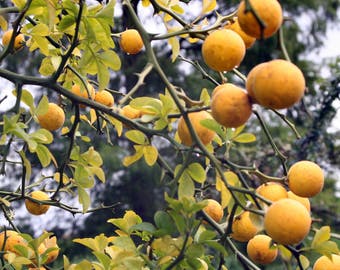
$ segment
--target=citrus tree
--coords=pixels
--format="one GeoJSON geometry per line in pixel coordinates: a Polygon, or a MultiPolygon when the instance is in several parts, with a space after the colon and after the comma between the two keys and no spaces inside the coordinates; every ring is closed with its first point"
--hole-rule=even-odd
{"type": "Polygon", "coordinates": [[[322,193],[325,181],[325,170],[314,160],[300,160],[292,155],[286,155],[268,127],[266,114],[269,110],[292,131],[288,142],[292,144],[300,135],[294,124],[285,114],[285,110],[301,102],[306,91],[306,76],[288,55],[283,34],[283,11],[279,1],[241,1],[233,12],[216,12],[216,2],[207,0],[200,2],[200,13],[189,20],[184,11],[190,7],[190,2],[145,0],[139,5],[128,0],[123,1],[123,8],[128,15],[131,27],[121,32],[114,32],[114,10],[121,7],[113,1],[94,3],[81,0],[49,1],[13,0],[11,5],[1,9],[0,25],[3,33],[0,61],[4,62],[12,56],[26,51],[39,62],[39,77],[0,67],[0,77],[13,85],[14,104],[6,102],[7,96],[2,97],[1,138],[1,174],[16,173],[15,188],[1,188],[0,207],[7,221],[0,234],[1,260],[3,269],[134,269],[228,269],[230,258],[235,258],[244,269],[260,269],[269,264],[283,265],[287,269],[337,269],[340,265],[339,249],[335,240],[339,236],[326,224],[314,218],[309,199],[322,193]],[[109,236],[99,232],[97,236],[73,239],[74,245],[84,245],[91,254],[76,262],[70,261],[67,254],[61,254],[56,236],[51,232],[45,232],[37,237],[20,231],[12,212],[13,204],[24,204],[28,214],[43,215],[53,206],[73,214],[84,214],[106,209],[114,209],[116,205],[92,205],[90,191],[107,180],[103,158],[91,139],[98,132],[111,148],[118,146],[132,150],[122,158],[126,168],[142,160],[149,166],[159,166],[161,173],[159,179],[167,188],[164,197],[167,207],[155,212],[153,222],[144,222],[140,214],[130,208],[121,218],[113,217],[108,220],[114,231],[109,236]],[[167,42],[172,52],[168,65],[180,60],[190,64],[210,85],[210,89],[197,87],[200,94],[199,99],[192,99],[190,89],[173,83],[158,59],[153,43],[157,41],[167,42]],[[117,51],[130,55],[145,54],[147,60],[142,70],[136,70],[138,81],[129,89],[110,89],[110,81],[117,75],[122,63],[117,51]],[[252,44],[278,36],[281,54],[277,58],[257,64],[247,75],[239,70],[252,44]],[[256,148],[257,137],[246,129],[259,128],[270,147],[275,166],[268,171],[262,171],[257,162],[235,157],[247,155],[247,151],[262,151],[256,148]],[[165,31],[158,33],[149,32],[137,10],[153,10],[153,19],[161,20],[165,31]],[[163,87],[148,96],[137,95],[149,76],[155,75],[163,87]],[[180,54],[183,43],[201,46],[200,60],[185,58],[180,54]],[[73,206],[68,198],[75,196],[79,203],[73,206]],[[44,92],[33,90],[32,86],[42,87],[44,92]],[[8,17],[14,18],[11,24],[7,22],[8,17]],[[52,264],[58,257],[60,262],[52,264]],[[56,150],[55,145],[63,145],[56,150]]]}

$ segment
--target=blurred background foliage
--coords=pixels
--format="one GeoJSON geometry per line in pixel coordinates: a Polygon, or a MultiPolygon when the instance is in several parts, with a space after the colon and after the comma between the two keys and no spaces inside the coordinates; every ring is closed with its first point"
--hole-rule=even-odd
{"type": "MultiPolygon", "coordinates": [[[[304,72],[308,86],[308,91],[301,103],[284,112],[295,125],[302,138],[297,139],[288,126],[278,117],[273,112],[259,108],[273,136],[281,151],[287,156],[290,163],[303,159],[313,160],[321,164],[327,175],[327,181],[323,192],[311,200],[312,204],[313,218],[324,220],[324,224],[329,224],[336,232],[340,232],[339,175],[339,133],[339,124],[335,124],[338,128],[329,128],[336,115],[336,100],[339,105],[340,83],[340,56],[322,61],[308,57],[310,51],[317,56],[318,50],[327,42],[325,34],[327,29],[335,25],[339,25],[339,0],[289,0],[281,1],[286,19],[283,26],[286,47],[291,58],[304,72]],[[323,75],[324,70],[327,76],[323,75]]],[[[108,210],[99,211],[87,216],[81,226],[70,226],[65,229],[56,221],[52,229],[62,241],[61,246],[71,259],[81,256],[83,249],[78,245],[71,243],[71,239],[77,237],[91,237],[99,233],[109,234],[113,232],[113,226],[107,223],[107,219],[120,216],[128,209],[132,209],[146,221],[152,221],[155,212],[165,207],[164,192],[171,192],[171,178],[162,172],[159,166],[148,167],[143,160],[127,168],[122,165],[122,157],[126,155],[130,149],[128,141],[117,141],[116,134],[110,134],[113,147],[108,145],[105,134],[96,134],[91,138],[95,149],[101,153],[107,180],[105,184],[99,183],[92,192],[93,205],[103,204],[108,205],[119,202],[119,206],[112,211],[108,210]]],[[[172,49],[165,43],[158,43],[155,48],[162,67],[172,83],[184,89],[187,95],[193,99],[199,99],[202,88],[207,88],[210,94],[214,87],[212,83],[204,79],[200,73],[179,59],[172,65],[170,57],[172,49]]],[[[274,169],[278,167],[278,161],[266,139],[258,127],[257,119],[253,116],[248,122],[246,130],[255,134],[258,140],[254,143],[236,147],[229,158],[236,163],[247,164],[256,163],[262,171],[271,175],[279,176],[283,173],[274,169]]],[[[116,90],[131,89],[137,80],[136,74],[142,70],[147,60],[144,53],[133,56],[121,54],[122,69],[113,75],[109,87],[116,90]]],[[[249,49],[239,70],[246,75],[252,67],[259,63],[283,56],[279,48],[278,36],[262,41],[257,41],[255,45],[249,49]]],[[[6,68],[18,71],[24,70],[26,74],[37,75],[40,58],[25,49],[7,58],[6,68]]],[[[163,93],[165,87],[156,74],[152,73],[146,77],[145,84],[138,92],[136,96],[151,96],[158,97],[158,93],[163,93]]],[[[200,43],[189,43],[183,39],[181,43],[181,55],[186,58],[197,61],[204,67],[200,52],[200,43]]],[[[123,9],[122,16],[116,17],[113,32],[119,32],[132,25],[128,15],[123,9]]],[[[239,1],[218,1],[218,12],[225,15],[234,10],[239,1]]],[[[176,154],[164,145],[161,150],[171,165],[176,154]]],[[[29,220],[20,219],[20,227],[30,230],[29,220]]],[[[53,145],[54,154],[62,153],[63,145],[53,145]]],[[[242,81],[231,75],[230,80],[242,85],[242,81]]],[[[6,1],[0,1],[0,7],[7,6],[6,1]]],[[[212,22],[216,16],[212,13],[208,17],[212,22]]],[[[16,171],[13,167],[11,177],[16,177],[16,171]]],[[[257,185],[257,179],[253,178],[253,186],[257,185]]],[[[45,93],[46,89],[41,89],[41,94],[45,93]]],[[[135,7],[139,4],[136,0],[135,7]]],[[[116,101],[121,97],[116,96],[116,101]]]]}

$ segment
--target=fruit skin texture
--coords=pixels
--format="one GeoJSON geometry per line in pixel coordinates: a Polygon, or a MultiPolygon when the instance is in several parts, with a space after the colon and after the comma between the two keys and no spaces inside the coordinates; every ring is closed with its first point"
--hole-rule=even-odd
{"type": "MultiPolygon", "coordinates": [[[[76,84],[74,84],[71,89],[71,92],[80,97],[88,99],[89,97],[88,93],[90,94],[90,99],[94,100],[95,96],[95,91],[94,87],[90,84],[87,84],[87,87],[88,91],[83,86],[81,89],[80,85],[76,84]]],[[[81,109],[87,107],[83,104],[80,104],[81,109]]]]}
{"type": "Polygon", "coordinates": [[[311,205],[309,199],[307,198],[302,197],[295,194],[291,191],[288,191],[287,194],[288,194],[288,198],[295,200],[299,202],[304,205],[309,212],[311,211],[311,205]]]}
{"type": "MultiPolygon", "coordinates": [[[[215,136],[215,132],[201,125],[200,121],[206,119],[212,119],[211,115],[207,112],[205,111],[201,111],[197,112],[193,112],[188,114],[189,119],[197,135],[203,144],[206,145],[210,143],[214,137],[215,136]]],[[[193,143],[192,137],[183,117],[182,116],[179,118],[178,127],[178,135],[181,141],[184,145],[191,146],[193,143]]]]}
{"type": "Polygon", "coordinates": [[[126,53],[131,54],[133,55],[138,53],[142,50],[143,46],[144,46],[143,41],[138,31],[134,29],[128,29],[121,33],[120,40],[120,46],[122,50],[126,53]]]}
{"type": "Polygon", "coordinates": [[[24,238],[19,235],[16,231],[10,230],[6,230],[6,232],[4,231],[3,230],[0,234],[0,250],[6,251],[10,251],[17,254],[17,252],[15,248],[15,245],[22,245],[27,246],[27,242],[24,239],[24,238]],[[6,237],[6,243],[5,240],[5,235],[6,237]],[[5,241],[5,246],[4,244],[5,241]]]}
{"type": "Polygon", "coordinates": [[[246,92],[241,88],[229,83],[225,83],[216,87],[213,93],[211,103],[211,112],[214,119],[219,123],[227,128],[232,127],[237,127],[243,125],[248,120],[252,113],[252,105],[246,92]]]}
{"type": "Polygon", "coordinates": [[[315,163],[307,160],[303,160],[296,163],[291,166],[288,172],[288,183],[290,190],[299,196],[304,197],[312,197],[318,194],[323,189],[324,181],[324,175],[322,169],[315,163]]]}
{"type": "Polygon", "coordinates": [[[49,103],[48,106],[48,111],[44,114],[37,116],[40,126],[50,131],[54,131],[62,127],[65,121],[65,114],[62,108],[57,105],[58,104],[53,103],[49,103]]]}
{"type": "Polygon", "coordinates": [[[255,76],[258,70],[266,64],[267,63],[261,63],[255,66],[255,67],[251,69],[247,76],[246,85],[246,89],[250,98],[252,102],[253,103],[257,103],[252,89],[253,89],[254,82],[255,80],[255,76]]]}
{"type": "Polygon", "coordinates": [[[271,243],[272,239],[268,236],[267,235],[259,234],[260,235],[256,235],[251,239],[250,239],[247,245],[247,253],[249,258],[256,263],[264,265],[272,263],[276,258],[278,254],[278,252],[277,248],[275,248],[271,247],[271,243]]]}
{"type": "Polygon", "coordinates": [[[231,237],[236,240],[240,242],[246,242],[248,241],[255,236],[259,229],[255,226],[250,218],[250,214],[249,211],[244,211],[246,212],[243,212],[235,218],[232,224],[232,232],[231,237]]]}
{"type": "Polygon", "coordinates": [[[255,72],[253,80],[249,80],[249,85],[247,88],[249,93],[258,104],[271,109],[282,109],[289,108],[300,100],[304,94],[305,88],[305,81],[304,76],[299,68],[291,62],[280,59],[275,59],[264,64],[255,72]]]}
{"type": "Polygon", "coordinates": [[[261,20],[265,25],[265,27],[261,34],[261,28],[259,23],[256,18],[251,11],[245,12],[246,6],[244,0],[240,4],[237,11],[237,15],[240,26],[243,31],[247,34],[258,39],[261,39],[263,33],[263,38],[267,38],[273,35],[277,32],[281,25],[283,20],[282,9],[280,3],[276,0],[268,0],[264,1],[260,0],[250,0],[250,4],[257,14],[261,20]]]}
{"type": "MultiPolygon", "coordinates": [[[[32,201],[28,199],[26,199],[25,202],[26,210],[27,208],[28,212],[34,215],[39,215],[43,214],[47,212],[50,206],[45,204],[40,204],[32,201]]],[[[37,200],[49,200],[49,197],[45,192],[37,190],[38,191],[35,191],[31,192],[29,196],[37,200]]]]}
{"type": "MultiPolygon", "coordinates": [[[[14,41],[14,45],[13,45],[15,50],[17,50],[21,48],[23,46],[25,42],[25,38],[23,34],[19,34],[15,37],[14,41]]],[[[11,29],[4,32],[2,39],[2,43],[4,46],[8,46],[10,42],[11,38],[13,34],[13,29],[11,29]]]]}
{"type": "Polygon", "coordinates": [[[216,71],[229,71],[236,67],[240,65],[245,55],[245,45],[242,39],[238,34],[231,30],[227,29],[219,29],[209,34],[204,41],[202,47],[202,53],[203,59],[207,66],[216,71]]]}
{"type": "Polygon", "coordinates": [[[273,203],[267,210],[264,217],[264,227],[267,234],[276,242],[283,245],[292,245],[300,243],[307,235],[309,233],[311,225],[311,219],[310,214],[306,208],[300,203],[294,200],[288,198],[279,200],[273,203]]]}
{"type": "Polygon", "coordinates": [[[95,98],[93,99],[97,102],[109,107],[112,107],[114,103],[114,99],[112,95],[109,91],[105,90],[103,90],[95,93],[95,98]]]}
{"type": "Polygon", "coordinates": [[[221,220],[223,216],[224,212],[222,207],[220,203],[213,199],[207,199],[208,203],[203,209],[204,212],[209,216],[216,222],[219,223],[221,220]]]}
{"type": "Polygon", "coordinates": [[[280,199],[287,198],[288,196],[286,189],[280,184],[273,182],[269,182],[259,186],[256,190],[257,193],[259,194],[263,197],[271,201],[276,201],[280,199]]]}
{"type": "Polygon", "coordinates": [[[339,270],[340,268],[340,256],[338,255],[332,254],[332,260],[331,260],[326,256],[322,256],[317,259],[313,267],[313,270],[339,270]]]}
{"type": "Polygon", "coordinates": [[[251,36],[250,36],[243,31],[240,26],[237,18],[234,18],[234,21],[229,23],[225,25],[225,29],[229,29],[235,32],[240,35],[240,36],[244,42],[246,49],[251,48],[254,44],[256,40],[257,39],[251,36]]]}

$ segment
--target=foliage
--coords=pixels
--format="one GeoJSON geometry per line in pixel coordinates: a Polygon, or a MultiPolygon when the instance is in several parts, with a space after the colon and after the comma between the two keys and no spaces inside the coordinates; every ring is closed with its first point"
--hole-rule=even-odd
{"type": "MultiPolygon", "coordinates": [[[[152,207],[156,211],[146,221],[135,208],[126,210],[121,217],[112,217],[107,220],[116,229],[110,235],[100,234],[73,239],[73,246],[81,245],[86,247],[90,255],[74,263],[66,253],[58,263],[65,269],[227,269],[233,255],[245,269],[262,269],[246,255],[240,243],[232,238],[232,221],[243,211],[250,211],[252,221],[263,232],[262,218],[271,202],[257,193],[255,187],[262,183],[274,181],[288,187],[287,171],[289,166],[297,160],[311,158],[321,161],[305,150],[316,139],[333,146],[329,137],[325,139],[315,131],[325,127],[324,119],[334,118],[333,101],[339,97],[339,77],[331,82],[317,107],[316,116],[310,119],[312,126],[298,142],[300,152],[290,148],[300,136],[301,107],[305,104],[316,104],[308,94],[304,101],[284,112],[253,105],[252,117],[246,124],[236,128],[224,127],[211,118],[199,123],[216,133],[213,142],[203,145],[188,117],[189,112],[210,111],[211,91],[214,87],[228,81],[244,86],[247,72],[253,67],[247,60],[229,72],[214,72],[208,68],[195,48],[214,30],[224,26],[236,14],[213,0],[202,0],[199,14],[194,18],[187,19],[185,11],[192,3],[184,1],[143,0],[138,8],[145,9],[153,8],[155,18],[161,19],[167,32],[154,34],[147,31],[138,15],[135,1],[123,0],[123,9],[142,38],[145,49],[141,61],[129,68],[137,73],[137,81],[124,90],[115,84],[125,63],[140,56],[121,56],[117,45],[122,27],[115,25],[114,14],[117,4],[114,0],[89,4],[82,0],[45,1],[41,0],[13,0],[12,5],[0,9],[0,26],[4,32],[10,26],[5,17],[13,13],[13,33],[23,33],[27,39],[24,48],[14,48],[14,38],[0,51],[0,61],[8,65],[0,69],[0,77],[13,84],[14,104],[6,104],[6,96],[1,98],[0,102],[5,105],[1,119],[1,175],[17,171],[16,188],[0,188],[0,207],[11,229],[19,230],[11,210],[16,203],[22,204],[33,189],[40,189],[50,194],[50,199],[36,202],[56,207],[75,215],[115,208],[119,202],[114,200],[105,205],[98,199],[99,207],[94,204],[90,195],[93,190],[109,181],[105,156],[117,151],[120,158],[118,163],[132,171],[137,168],[133,181],[143,180],[141,167],[151,167],[157,175],[161,193],[152,207]],[[38,115],[45,114],[51,101],[59,104],[67,115],[64,127],[54,133],[39,127],[38,115]],[[113,107],[108,107],[93,100],[76,95],[70,90],[74,84],[81,85],[82,91],[89,91],[88,84],[95,86],[97,91],[108,90],[118,100],[113,107]],[[27,56],[39,62],[38,75],[12,68],[8,64],[16,55],[27,56]],[[208,198],[217,197],[225,211],[222,223],[217,223],[203,211],[208,198]],[[185,120],[194,143],[191,147],[183,145],[177,136],[177,121],[181,116],[185,120]],[[189,86],[178,78],[178,69],[165,68],[186,62],[190,66],[195,83],[189,86]],[[153,41],[164,41],[171,50],[170,59],[159,59],[156,54],[157,48],[153,46],[153,41]],[[121,108],[127,104],[140,111],[141,118],[131,119],[121,114],[121,108]],[[284,124],[284,128],[269,128],[273,118],[284,124]],[[74,206],[66,199],[65,194],[75,197],[79,204],[74,206]],[[29,86],[43,87],[43,92],[32,91],[29,86]],[[94,139],[100,133],[101,144],[94,139]],[[141,92],[150,85],[152,90],[141,92]],[[287,117],[297,120],[297,125],[287,117]],[[101,146],[105,140],[106,151],[101,146]]],[[[314,222],[308,237],[297,245],[278,245],[280,256],[275,263],[306,270],[318,254],[329,256],[339,253],[336,241],[339,237],[328,224],[314,222]]],[[[1,263],[5,269],[23,269],[47,265],[47,255],[56,249],[39,250],[40,244],[53,234],[46,232],[36,238],[22,233],[26,245],[14,245],[14,250],[1,252],[1,263]]],[[[298,55],[290,55],[290,42],[285,42],[283,30],[298,32],[294,25],[289,28],[282,27],[275,37],[267,41],[259,40],[253,50],[257,63],[279,57],[298,62],[298,55]],[[277,41],[278,49],[273,55],[263,50],[264,41],[272,46],[277,41]]],[[[146,185],[145,190],[131,189],[134,196],[156,196],[146,185]]],[[[332,20],[334,11],[322,6],[332,20]]],[[[303,71],[314,70],[307,66],[303,71]]]]}

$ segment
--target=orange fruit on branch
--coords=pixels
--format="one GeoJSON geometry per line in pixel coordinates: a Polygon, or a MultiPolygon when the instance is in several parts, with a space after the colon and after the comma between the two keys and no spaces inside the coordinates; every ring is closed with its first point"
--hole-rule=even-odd
{"type": "Polygon", "coordinates": [[[300,203],[292,199],[285,198],[287,199],[282,199],[275,202],[270,206],[268,208],[265,214],[264,219],[264,227],[267,234],[276,242],[283,245],[292,245],[300,243],[308,234],[310,230],[311,224],[311,219],[309,211],[300,203]]]}
{"type": "Polygon", "coordinates": [[[318,258],[314,264],[313,269],[314,270],[339,270],[340,268],[340,255],[332,254],[331,259],[324,255],[318,258]]]}
{"type": "MultiPolygon", "coordinates": [[[[47,212],[50,206],[46,204],[35,202],[29,199],[25,199],[25,205],[28,212],[34,215],[41,215],[47,212]]],[[[50,199],[48,195],[45,192],[38,190],[30,193],[29,196],[34,199],[41,201],[46,201],[50,199]]]]}
{"type": "Polygon", "coordinates": [[[202,54],[204,62],[206,63],[208,67],[216,71],[229,71],[236,67],[240,65],[245,55],[245,45],[242,39],[238,34],[231,30],[227,29],[219,29],[209,34],[204,41],[202,47],[202,54]]]}
{"type": "Polygon", "coordinates": [[[223,209],[220,203],[213,199],[207,199],[208,203],[203,209],[204,212],[216,222],[218,223],[222,220],[224,213],[223,209]]]}
{"type": "Polygon", "coordinates": [[[250,212],[248,211],[244,211],[239,215],[234,218],[232,225],[232,232],[231,237],[236,240],[242,242],[246,242],[248,241],[256,235],[258,231],[258,229],[252,221],[250,217],[250,212]]]}
{"type": "Polygon", "coordinates": [[[268,0],[264,1],[260,0],[249,0],[249,3],[252,9],[253,10],[247,10],[246,2],[243,0],[240,4],[237,11],[237,15],[240,26],[243,31],[247,34],[258,39],[267,38],[275,34],[281,26],[283,20],[282,9],[280,3],[276,0],[268,0]],[[264,28],[262,28],[258,19],[259,18],[264,25],[264,28]],[[256,13],[258,17],[257,19],[254,13],[256,13]]]}
{"type": "Polygon", "coordinates": [[[139,33],[136,29],[128,29],[121,33],[120,38],[120,46],[122,50],[126,53],[134,55],[135,54],[139,53],[142,49],[144,45],[143,42],[142,38],[139,33]]]}
{"type": "Polygon", "coordinates": [[[254,262],[258,264],[266,265],[272,263],[276,258],[278,254],[278,249],[274,247],[272,247],[272,240],[269,236],[262,234],[258,234],[260,235],[256,235],[251,239],[250,239],[247,245],[247,253],[249,258],[254,262]]]}
{"type": "Polygon", "coordinates": [[[53,131],[58,129],[63,126],[63,125],[65,121],[65,114],[62,108],[56,104],[54,103],[49,103],[47,112],[45,114],[39,115],[37,116],[40,126],[50,131],[53,131]]]}
{"type": "Polygon", "coordinates": [[[241,37],[244,42],[246,49],[252,47],[256,40],[257,39],[247,34],[242,30],[240,26],[237,18],[234,18],[233,21],[229,22],[225,25],[225,29],[229,29],[237,33],[241,37]]]}
{"type": "Polygon", "coordinates": [[[302,197],[297,195],[291,191],[288,191],[287,194],[288,194],[288,198],[295,200],[299,202],[306,207],[306,208],[310,213],[311,209],[311,206],[309,198],[302,197]]]}
{"type": "Polygon", "coordinates": [[[297,66],[290,62],[282,59],[276,59],[254,67],[247,76],[247,88],[248,92],[254,101],[255,100],[258,104],[271,109],[283,109],[291,107],[299,101],[303,97],[305,89],[305,81],[304,76],[300,69],[297,66]]]}
{"type": "Polygon", "coordinates": [[[315,163],[307,160],[303,160],[295,163],[291,166],[288,172],[288,183],[290,190],[299,196],[304,197],[312,197],[316,195],[322,191],[324,184],[324,174],[322,169],[315,163]]]}
{"type": "Polygon", "coordinates": [[[257,193],[263,197],[273,202],[276,201],[280,199],[287,198],[288,196],[286,189],[281,184],[274,182],[268,182],[259,186],[256,190],[257,193]]]}
{"type": "MultiPolygon", "coordinates": [[[[13,45],[15,50],[17,50],[21,48],[25,43],[25,39],[24,35],[20,33],[20,34],[17,35],[14,40],[14,45],[13,45]]],[[[11,29],[6,31],[5,31],[2,37],[2,43],[4,46],[8,46],[12,37],[13,33],[13,29],[11,29]]]]}
{"type": "Polygon", "coordinates": [[[102,90],[95,93],[95,98],[93,99],[97,102],[109,107],[112,107],[114,103],[114,99],[112,95],[109,91],[105,90],[102,90]]]}
{"type": "Polygon", "coordinates": [[[246,123],[251,115],[252,111],[252,105],[249,99],[248,93],[241,88],[229,83],[226,83],[221,85],[217,86],[213,92],[211,103],[211,112],[214,119],[219,123],[224,126],[228,128],[234,127],[238,127],[246,123]]]}
{"type": "MultiPolygon", "coordinates": [[[[215,132],[202,125],[200,122],[203,120],[208,119],[212,119],[211,115],[208,112],[204,111],[197,111],[199,112],[194,112],[188,113],[188,117],[197,135],[201,142],[205,145],[209,144],[213,139],[215,135],[215,132]]],[[[190,133],[189,129],[182,115],[179,119],[178,124],[178,135],[181,141],[184,145],[190,146],[193,144],[193,140],[190,133]]]]}
{"type": "Polygon", "coordinates": [[[7,231],[2,231],[0,234],[0,250],[3,251],[10,251],[17,254],[18,253],[15,248],[16,245],[20,245],[27,246],[27,243],[25,239],[21,236],[20,236],[18,232],[11,230],[5,230],[7,231]]]}

